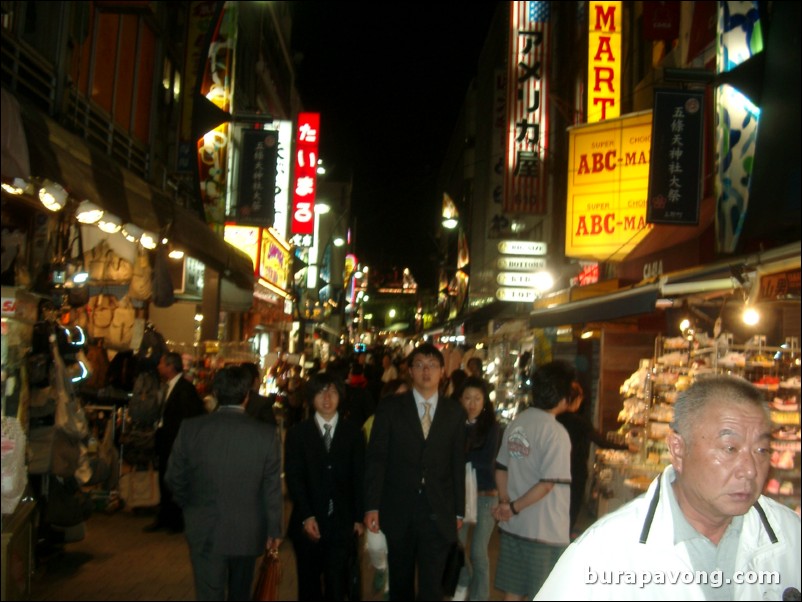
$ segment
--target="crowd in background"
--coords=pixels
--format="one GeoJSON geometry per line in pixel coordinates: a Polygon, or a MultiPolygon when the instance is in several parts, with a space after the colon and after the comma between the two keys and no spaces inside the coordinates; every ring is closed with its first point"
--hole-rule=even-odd
{"type": "MultiPolygon", "coordinates": [[[[286,533],[296,553],[299,600],[357,599],[360,594],[359,551],[364,544],[374,570],[374,588],[390,600],[490,599],[489,540],[497,524],[501,533],[494,585],[509,600],[531,599],[547,590],[552,599],[574,599],[581,587],[563,578],[572,569],[565,558],[611,543],[640,563],[655,553],[668,557],[675,537],[701,538],[714,543],[694,548],[687,567],[717,567],[719,541],[727,557],[726,574],[734,576],[740,558],[750,558],[770,542],[786,561],[782,580],[759,589],[726,588],[726,597],[745,598],[799,582],[800,517],[761,495],[768,468],[765,439],[768,420],[760,392],[744,380],[726,376],[695,384],[676,401],[677,422],[670,436],[672,463],[651,485],[652,501],[640,535],[642,549],[627,540],[618,541],[606,526],[619,519],[630,527],[642,519],[641,497],[594,525],[588,533],[606,533],[601,541],[573,533],[584,496],[590,442],[605,443],[587,419],[567,420],[565,414],[580,412],[585,397],[573,366],[557,360],[537,367],[532,373],[529,405],[521,407],[502,432],[480,361],[474,357],[448,371],[445,355],[432,344],[421,344],[403,359],[381,350],[336,359],[305,374],[299,365],[281,365],[269,375],[279,385],[276,393],[260,396],[261,371],[253,364],[226,365],[213,377],[211,411],[199,416],[197,398],[181,418],[168,390],[162,413],[178,452],[167,451],[166,473],[161,480],[174,495],[162,499],[182,507],[199,599],[239,599],[249,590],[259,549],[252,536],[234,540],[219,528],[233,515],[275,551],[283,538],[277,522],[282,467],[292,511],[286,533]],[[459,549],[466,550],[464,565],[452,562],[459,549]],[[175,424],[187,418],[186,429],[175,424]]],[[[158,373],[173,392],[178,389],[174,355],[158,373]]],[[[619,599],[641,599],[640,589],[617,589],[619,599]]],[[[689,597],[716,591],[687,589],[689,597]]],[[[169,529],[181,530],[181,522],[170,522],[169,529]]]]}

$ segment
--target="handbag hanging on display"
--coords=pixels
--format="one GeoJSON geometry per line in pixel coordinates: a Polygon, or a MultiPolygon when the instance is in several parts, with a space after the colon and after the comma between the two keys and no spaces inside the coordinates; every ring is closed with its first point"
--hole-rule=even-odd
{"type": "Polygon", "coordinates": [[[144,301],[150,298],[152,293],[152,270],[147,252],[141,245],[138,250],[136,259],[134,263],[132,278],[129,287],[128,296],[132,299],[144,301]]]}
{"type": "Polygon", "coordinates": [[[279,584],[281,580],[281,567],[277,548],[272,549],[266,549],[260,564],[258,580],[254,589],[253,596],[253,601],[271,601],[278,600],[278,594],[279,584]]]}
{"type": "Polygon", "coordinates": [[[133,329],[136,313],[129,297],[125,295],[118,303],[113,311],[113,315],[106,337],[106,341],[111,348],[121,350],[130,348],[132,339],[133,329]]]}

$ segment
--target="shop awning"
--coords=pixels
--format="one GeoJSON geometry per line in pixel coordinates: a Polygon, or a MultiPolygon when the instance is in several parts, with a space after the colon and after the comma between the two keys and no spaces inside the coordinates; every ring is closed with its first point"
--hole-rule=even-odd
{"type": "Polygon", "coordinates": [[[529,314],[529,327],[540,328],[611,320],[651,313],[656,310],[659,300],[664,300],[664,307],[670,307],[673,300],[685,297],[713,297],[725,295],[744,286],[756,297],[760,287],[756,281],[759,275],[800,268],[800,242],[749,255],[731,258],[703,266],[666,274],[653,281],[588,298],[537,309],[529,314]]]}
{"type": "Polygon", "coordinates": [[[661,296],[659,283],[652,283],[611,293],[532,311],[529,317],[529,326],[533,328],[541,328],[572,324],[610,320],[654,312],[656,300],[661,296]]]}
{"type": "Polygon", "coordinates": [[[22,120],[28,144],[32,176],[49,179],[62,184],[75,199],[92,201],[107,211],[146,230],[158,234],[169,224],[169,237],[188,253],[243,289],[252,289],[254,283],[253,264],[245,254],[227,243],[194,213],[176,204],[163,192],[109,158],[38,111],[22,105],[22,120]]]}

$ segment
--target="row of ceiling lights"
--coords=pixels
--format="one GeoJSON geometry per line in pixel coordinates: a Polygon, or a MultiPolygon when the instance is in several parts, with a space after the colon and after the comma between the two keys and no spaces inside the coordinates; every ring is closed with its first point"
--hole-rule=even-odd
{"type": "MultiPolygon", "coordinates": [[[[131,223],[123,223],[119,217],[106,211],[91,201],[83,200],[78,203],[75,213],[76,221],[86,225],[96,225],[102,231],[109,234],[120,232],[124,238],[130,242],[141,244],[145,249],[152,250],[158,246],[158,239],[157,235],[131,223]]],[[[65,188],[59,184],[48,180],[43,180],[38,189],[38,197],[46,209],[55,212],[61,211],[68,203],[69,195],[65,188]]],[[[15,178],[11,184],[3,183],[3,189],[10,194],[19,195],[32,191],[36,188],[32,183],[20,178],[15,178]]],[[[173,258],[183,257],[183,252],[174,250],[170,253],[173,258]]]]}

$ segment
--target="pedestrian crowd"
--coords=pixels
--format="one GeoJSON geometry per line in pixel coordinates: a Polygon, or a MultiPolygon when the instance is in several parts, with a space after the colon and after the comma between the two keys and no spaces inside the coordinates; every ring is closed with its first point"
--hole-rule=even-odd
{"type": "Polygon", "coordinates": [[[788,599],[800,590],[800,516],[761,494],[768,473],[770,424],[761,392],[741,378],[726,376],[701,379],[679,395],[668,444],[672,462],[643,495],[599,520],[580,536],[574,532],[585,490],[590,442],[604,447],[604,440],[580,411],[585,394],[570,363],[555,361],[537,367],[531,375],[530,399],[507,425],[501,425],[478,357],[448,373],[445,356],[436,346],[422,343],[401,359],[385,353],[336,359],[305,377],[300,367],[282,366],[281,396],[260,396],[261,375],[256,364],[228,365],[217,371],[212,383],[215,410],[209,413],[192,385],[181,376],[180,356],[167,353],[157,368],[167,386],[157,442],[162,499],[156,521],[147,530],[168,529],[186,533],[198,600],[249,600],[257,557],[289,538],[297,561],[298,600],[351,600],[360,598],[359,552],[364,545],[374,571],[372,586],[390,600],[489,600],[491,588],[488,543],[498,527],[500,546],[493,586],[508,599],[788,599]],[[286,533],[282,533],[282,473],[292,507],[286,533]],[[769,571],[776,579],[738,579],[769,571]]]}

